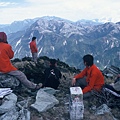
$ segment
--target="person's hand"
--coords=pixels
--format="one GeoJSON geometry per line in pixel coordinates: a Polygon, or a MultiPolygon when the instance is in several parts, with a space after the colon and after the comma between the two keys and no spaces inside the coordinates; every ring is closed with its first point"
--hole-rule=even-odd
{"type": "Polygon", "coordinates": [[[71,85],[74,86],[76,82],[76,78],[73,78],[72,81],[71,85]]]}

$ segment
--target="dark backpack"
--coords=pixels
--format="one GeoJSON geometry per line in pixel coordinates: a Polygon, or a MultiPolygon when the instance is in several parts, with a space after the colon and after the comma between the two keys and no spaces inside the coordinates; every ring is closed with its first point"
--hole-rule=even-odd
{"type": "Polygon", "coordinates": [[[59,85],[60,84],[59,79],[59,73],[58,75],[59,71],[56,69],[50,69],[49,72],[48,76],[45,82],[45,86],[47,87],[51,87],[55,89],[57,89],[57,88],[59,85]]]}

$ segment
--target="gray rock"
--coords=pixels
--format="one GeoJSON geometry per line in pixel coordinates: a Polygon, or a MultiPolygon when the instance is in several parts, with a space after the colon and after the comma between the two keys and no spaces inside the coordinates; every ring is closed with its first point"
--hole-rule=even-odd
{"type": "Polygon", "coordinates": [[[17,100],[17,96],[13,93],[10,94],[6,96],[5,97],[1,106],[0,107],[0,114],[6,113],[6,112],[11,110],[15,108],[17,100]]]}
{"type": "Polygon", "coordinates": [[[54,95],[57,90],[54,89],[50,87],[46,87],[42,89],[44,91],[50,94],[54,95]]]}
{"type": "MultiPolygon", "coordinates": [[[[15,109],[17,108],[14,108],[10,110],[1,116],[0,115],[0,120],[18,120],[19,114],[19,112],[15,109]]],[[[22,119],[21,118],[21,120],[22,120],[22,119]]]]}
{"type": "Polygon", "coordinates": [[[51,108],[55,105],[59,103],[59,101],[52,95],[47,93],[42,90],[39,90],[37,94],[35,103],[30,106],[34,108],[39,112],[43,112],[51,108]]]}
{"type": "Polygon", "coordinates": [[[104,104],[99,107],[97,109],[95,113],[97,115],[103,114],[107,112],[110,112],[112,110],[105,104],[104,104]]]}
{"type": "Polygon", "coordinates": [[[18,79],[13,76],[6,74],[0,73],[0,87],[5,87],[14,89],[15,87],[19,86],[20,83],[19,80],[16,80],[18,79]]]}

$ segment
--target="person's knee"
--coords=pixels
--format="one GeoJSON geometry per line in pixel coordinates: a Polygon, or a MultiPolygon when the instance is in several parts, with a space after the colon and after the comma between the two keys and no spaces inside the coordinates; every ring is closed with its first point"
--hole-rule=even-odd
{"type": "Polygon", "coordinates": [[[83,99],[88,99],[86,98],[92,97],[92,92],[88,92],[83,94],[83,99]]]}

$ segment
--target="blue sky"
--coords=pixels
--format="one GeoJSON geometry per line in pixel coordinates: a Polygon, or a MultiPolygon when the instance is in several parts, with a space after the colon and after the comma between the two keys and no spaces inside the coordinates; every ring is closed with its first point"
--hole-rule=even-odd
{"type": "Polygon", "coordinates": [[[88,20],[95,19],[99,19],[110,20],[113,22],[120,22],[120,0],[0,0],[0,24],[9,24],[13,22],[13,21],[17,21],[27,19],[32,19],[37,17],[50,16],[54,16],[59,17],[73,21],[76,21],[82,19],[90,19],[88,20]]]}

